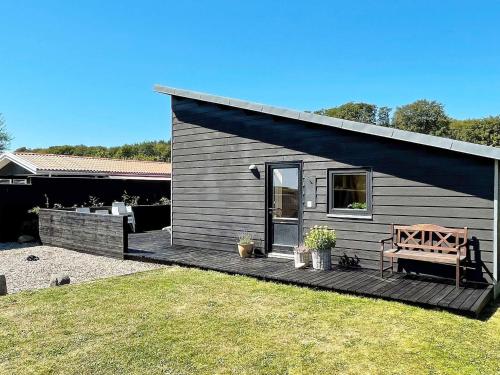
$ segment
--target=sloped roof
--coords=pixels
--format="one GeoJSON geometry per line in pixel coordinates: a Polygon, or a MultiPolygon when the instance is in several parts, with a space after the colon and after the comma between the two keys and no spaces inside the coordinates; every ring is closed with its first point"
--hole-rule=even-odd
{"type": "Polygon", "coordinates": [[[13,162],[33,173],[38,175],[55,174],[99,175],[118,176],[151,177],[166,177],[170,178],[171,172],[171,164],[163,162],[103,158],[48,154],[26,153],[4,153],[0,158],[0,163],[13,162]]]}
{"type": "Polygon", "coordinates": [[[397,129],[352,121],[314,114],[306,112],[271,106],[247,101],[176,88],[159,85],[155,85],[154,90],[159,93],[233,107],[241,109],[263,113],[285,118],[338,128],[360,133],[387,138],[439,148],[493,159],[500,160],[500,148],[481,145],[440,137],[397,129]]]}

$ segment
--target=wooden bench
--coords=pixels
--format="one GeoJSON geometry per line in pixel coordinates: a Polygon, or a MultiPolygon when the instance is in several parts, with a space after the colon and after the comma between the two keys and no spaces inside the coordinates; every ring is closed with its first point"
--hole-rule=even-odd
{"type": "Polygon", "coordinates": [[[467,245],[468,231],[467,227],[463,228],[448,228],[431,224],[420,224],[408,226],[398,225],[391,224],[391,237],[381,240],[380,265],[380,270],[382,278],[384,271],[391,269],[391,275],[393,271],[394,259],[407,259],[449,265],[455,265],[456,271],[456,287],[458,288],[460,284],[460,271],[461,263],[467,258],[467,245]],[[390,266],[384,269],[384,257],[390,258],[390,266]],[[390,243],[390,248],[385,249],[386,243],[390,243]]]}

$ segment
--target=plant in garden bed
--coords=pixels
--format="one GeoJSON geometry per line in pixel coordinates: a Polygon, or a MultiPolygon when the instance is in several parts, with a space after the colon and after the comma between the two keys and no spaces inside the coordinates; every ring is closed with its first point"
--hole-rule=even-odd
{"type": "Polygon", "coordinates": [[[105,204],[102,202],[101,202],[99,198],[95,196],[89,195],[89,199],[87,203],[86,204],[87,207],[101,207],[105,204]]]}
{"type": "Polygon", "coordinates": [[[307,247],[302,244],[294,248],[294,258],[295,268],[304,268],[308,267],[311,261],[311,253],[307,247]]]}
{"type": "Polygon", "coordinates": [[[247,232],[243,232],[238,235],[238,249],[240,256],[244,258],[248,257],[252,254],[254,245],[251,234],[247,232]]]}
{"type": "Polygon", "coordinates": [[[170,205],[171,203],[170,199],[166,197],[161,197],[159,201],[158,200],[157,205],[170,205]]]}
{"type": "Polygon", "coordinates": [[[40,207],[38,206],[36,206],[27,211],[28,214],[33,214],[38,216],[40,211],[40,207]]]}
{"type": "Polygon", "coordinates": [[[334,230],[330,229],[326,226],[314,226],[306,235],[304,243],[307,248],[311,251],[314,269],[327,270],[331,269],[331,250],[336,246],[336,234],[334,230]]]}
{"type": "Polygon", "coordinates": [[[139,202],[140,198],[140,196],[137,196],[129,195],[126,190],[125,190],[122,196],[122,201],[128,206],[137,206],[139,202]]]}

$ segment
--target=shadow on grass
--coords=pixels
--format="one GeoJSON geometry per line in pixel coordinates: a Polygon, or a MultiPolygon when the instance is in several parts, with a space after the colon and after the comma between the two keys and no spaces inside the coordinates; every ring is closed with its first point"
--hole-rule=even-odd
{"type": "Polygon", "coordinates": [[[482,321],[486,321],[490,319],[497,311],[500,306],[500,299],[497,299],[497,301],[492,302],[487,305],[480,314],[478,318],[478,319],[482,321]]]}

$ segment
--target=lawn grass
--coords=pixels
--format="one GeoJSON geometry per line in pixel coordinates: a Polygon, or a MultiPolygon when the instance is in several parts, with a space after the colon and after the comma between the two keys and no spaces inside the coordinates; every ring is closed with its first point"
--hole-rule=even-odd
{"type": "Polygon", "coordinates": [[[7,374],[52,373],[77,374],[111,373],[162,373],[185,374],[201,373],[324,374],[410,374],[433,373],[456,374],[498,374],[500,370],[500,312],[496,312],[487,321],[475,320],[445,312],[427,310],[402,304],[258,281],[250,278],[176,267],[130,275],[85,284],[21,293],[0,298],[0,372],[7,374]]]}

